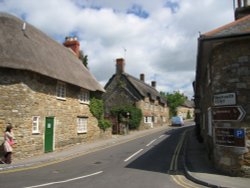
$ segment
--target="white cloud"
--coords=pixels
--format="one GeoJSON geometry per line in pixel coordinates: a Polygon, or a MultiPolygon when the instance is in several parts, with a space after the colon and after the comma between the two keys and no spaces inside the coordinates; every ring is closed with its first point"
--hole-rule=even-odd
{"type": "Polygon", "coordinates": [[[145,73],[147,82],[151,82],[151,79],[156,79],[158,91],[171,92],[175,90],[180,90],[190,97],[192,96],[192,82],[194,78],[197,48],[197,40],[199,31],[203,33],[216,28],[229,22],[233,21],[233,6],[232,1],[224,0],[208,0],[204,1],[198,0],[156,0],[152,1],[138,0],[125,0],[121,1],[113,0],[47,0],[40,1],[25,0],[4,0],[0,2],[0,11],[5,11],[23,18],[49,35],[60,42],[63,42],[64,37],[72,33],[76,33],[80,39],[81,47],[89,58],[89,64],[90,70],[102,84],[106,83],[111,76],[115,73],[115,59],[126,56],[126,72],[136,77],[141,73],[145,73]],[[139,17],[134,14],[126,14],[136,4],[135,10],[146,12],[147,17],[139,17]],[[125,55],[124,47],[127,50],[125,55]]]}

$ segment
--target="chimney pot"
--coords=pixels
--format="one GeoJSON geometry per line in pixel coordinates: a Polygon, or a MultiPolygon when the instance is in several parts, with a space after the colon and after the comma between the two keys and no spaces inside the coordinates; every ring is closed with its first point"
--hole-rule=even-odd
{"type": "Polygon", "coordinates": [[[123,58],[119,58],[117,59],[116,60],[116,74],[120,74],[124,73],[125,62],[123,58]]]}
{"type": "Polygon", "coordinates": [[[152,87],[155,88],[156,88],[156,81],[152,81],[151,84],[152,87]]]}
{"type": "Polygon", "coordinates": [[[65,47],[70,48],[73,50],[78,58],[80,57],[80,45],[79,40],[78,42],[76,35],[75,37],[71,37],[67,36],[66,38],[65,36],[65,42],[63,44],[65,47]]]}
{"type": "Polygon", "coordinates": [[[140,74],[140,80],[144,82],[145,82],[145,76],[142,72],[142,74],[140,74]]]}

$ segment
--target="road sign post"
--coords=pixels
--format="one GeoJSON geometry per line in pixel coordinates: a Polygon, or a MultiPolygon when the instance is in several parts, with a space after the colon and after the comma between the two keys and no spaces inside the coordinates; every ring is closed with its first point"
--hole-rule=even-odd
{"type": "Polygon", "coordinates": [[[215,143],[218,145],[228,146],[235,147],[245,147],[245,129],[239,128],[217,128],[219,127],[215,128],[215,143]]]}
{"type": "Polygon", "coordinates": [[[241,107],[243,106],[223,106],[219,107],[213,107],[212,110],[212,116],[214,121],[242,121],[246,114],[245,110],[241,107]]]}

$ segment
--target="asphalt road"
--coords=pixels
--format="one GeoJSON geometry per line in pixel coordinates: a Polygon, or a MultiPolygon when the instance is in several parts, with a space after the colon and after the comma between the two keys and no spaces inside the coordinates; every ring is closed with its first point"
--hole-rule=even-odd
{"type": "Polygon", "coordinates": [[[156,188],[201,187],[195,185],[187,180],[182,175],[182,151],[177,152],[181,145],[180,141],[185,130],[189,128],[187,125],[182,128],[175,128],[168,130],[161,131],[121,144],[105,149],[101,150],[55,164],[31,170],[0,174],[0,188],[41,187],[55,187],[66,188],[70,187],[75,188],[81,187],[88,188],[156,188]],[[172,168],[176,168],[174,174],[172,168]],[[179,156],[177,157],[175,162],[174,157],[179,156]]]}

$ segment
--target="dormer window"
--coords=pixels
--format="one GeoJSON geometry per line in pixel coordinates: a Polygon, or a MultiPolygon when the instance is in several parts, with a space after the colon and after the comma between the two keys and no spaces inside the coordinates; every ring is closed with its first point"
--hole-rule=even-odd
{"type": "Polygon", "coordinates": [[[81,89],[79,95],[79,99],[80,103],[89,104],[90,99],[88,98],[90,98],[89,95],[89,91],[84,89],[81,89]]]}
{"type": "Polygon", "coordinates": [[[66,99],[66,84],[62,82],[58,82],[57,85],[56,89],[56,93],[57,99],[67,100],[66,99]]]}

